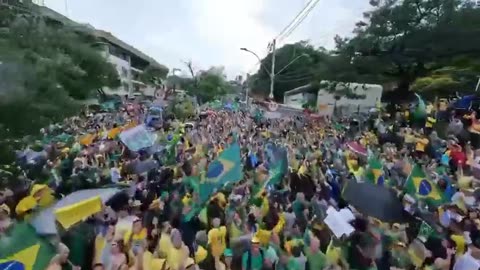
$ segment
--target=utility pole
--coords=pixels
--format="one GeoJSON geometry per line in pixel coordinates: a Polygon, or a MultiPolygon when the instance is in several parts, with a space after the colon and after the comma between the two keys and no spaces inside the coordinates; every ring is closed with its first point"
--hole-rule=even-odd
{"type": "Polygon", "coordinates": [[[240,48],[240,50],[248,52],[255,56],[258,60],[258,64],[259,62],[261,66],[261,68],[264,68],[265,72],[269,76],[270,80],[270,89],[269,98],[273,100],[274,94],[274,84],[275,76],[281,73],[292,64],[299,59],[303,57],[309,57],[309,55],[307,54],[302,54],[298,56],[291,61],[280,70],[279,71],[275,73],[275,67],[276,61],[275,63],[276,53],[276,39],[272,39],[274,40],[269,44],[269,48],[271,49],[272,57],[272,61],[271,70],[269,71],[267,67],[264,65],[262,65],[262,59],[254,52],[244,47],[240,48]]]}
{"type": "Polygon", "coordinates": [[[249,88],[250,79],[250,75],[251,74],[247,73],[245,83],[244,81],[243,85],[245,89],[245,93],[246,97],[245,98],[245,103],[248,110],[249,108],[249,94],[250,86],[249,88]]]}
{"type": "Polygon", "coordinates": [[[271,67],[270,78],[271,82],[270,83],[270,91],[269,98],[273,100],[274,96],[274,87],[275,71],[275,67],[276,49],[276,41],[274,38],[271,44],[272,56],[272,63],[271,67]]]}

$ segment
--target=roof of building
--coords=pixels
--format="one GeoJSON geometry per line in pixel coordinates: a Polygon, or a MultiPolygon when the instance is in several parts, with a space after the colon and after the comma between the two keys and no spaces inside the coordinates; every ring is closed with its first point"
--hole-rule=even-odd
{"type": "Polygon", "coordinates": [[[153,67],[165,69],[169,69],[166,66],[162,65],[155,60],[134,47],[126,43],[113,35],[109,32],[108,32],[101,30],[95,30],[95,35],[98,37],[106,39],[107,41],[112,43],[122,48],[123,49],[128,51],[145,60],[150,63],[153,67]]]}
{"type": "MultiPolygon", "coordinates": [[[[287,96],[296,94],[303,93],[313,90],[319,91],[321,88],[316,89],[312,89],[312,85],[311,84],[307,84],[302,86],[301,86],[285,92],[284,95],[288,95],[287,96]]],[[[378,84],[357,83],[354,82],[347,82],[349,83],[344,83],[350,86],[351,87],[362,86],[370,88],[375,88],[383,90],[383,86],[378,84]]],[[[328,82],[326,81],[322,81],[321,83],[328,82]]],[[[339,87],[341,86],[336,86],[339,87]]]]}
{"type": "Polygon", "coordinates": [[[77,28],[79,30],[97,36],[95,37],[103,38],[109,42],[120,47],[125,50],[130,52],[135,55],[144,60],[154,67],[168,69],[167,67],[159,63],[154,59],[145,54],[139,50],[119,39],[109,32],[101,30],[96,29],[89,24],[83,24],[76,22],[61,14],[49,8],[42,6],[34,5],[39,12],[44,16],[60,22],[66,25],[77,28]]]}
{"type": "Polygon", "coordinates": [[[306,92],[311,90],[312,86],[311,84],[307,84],[302,86],[301,86],[285,92],[284,95],[292,95],[306,92]]]}

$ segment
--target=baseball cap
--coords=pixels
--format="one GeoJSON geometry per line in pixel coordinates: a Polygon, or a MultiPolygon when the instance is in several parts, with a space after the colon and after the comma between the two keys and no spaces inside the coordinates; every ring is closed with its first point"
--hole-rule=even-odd
{"type": "Polygon", "coordinates": [[[251,240],[251,243],[254,244],[260,244],[260,240],[255,236],[253,236],[251,240]]]}

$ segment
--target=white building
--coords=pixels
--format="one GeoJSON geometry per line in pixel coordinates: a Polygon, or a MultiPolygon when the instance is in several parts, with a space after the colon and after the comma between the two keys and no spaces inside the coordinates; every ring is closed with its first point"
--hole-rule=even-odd
{"type": "Polygon", "coordinates": [[[302,110],[303,110],[305,102],[306,103],[313,100],[313,101],[317,100],[317,98],[318,90],[314,90],[308,83],[308,85],[302,86],[286,92],[284,94],[284,104],[289,107],[302,110]]]}
{"type": "Polygon", "coordinates": [[[151,66],[162,69],[166,69],[166,67],[160,64],[150,57],[133,47],[129,45],[112,35],[111,33],[99,30],[95,30],[95,34],[101,42],[97,43],[97,46],[101,47],[106,57],[116,68],[121,82],[119,89],[104,89],[105,93],[109,94],[126,95],[131,95],[140,93],[149,96],[154,96],[155,90],[156,89],[141,82],[140,77],[144,70],[149,66],[151,66]]]}
{"type": "MultiPolygon", "coordinates": [[[[374,84],[369,84],[349,83],[348,87],[354,91],[358,95],[364,95],[366,98],[358,99],[351,99],[344,97],[342,97],[336,101],[334,95],[324,90],[319,90],[317,100],[317,105],[318,111],[320,115],[327,115],[331,116],[333,113],[335,105],[339,111],[343,114],[349,114],[355,112],[366,112],[375,107],[377,102],[381,101],[383,90],[383,86],[374,84]]],[[[342,87],[341,85],[336,87],[342,87]]]]}
{"type": "Polygon", "coordinates": [[[362,99],[351,99],[344,97],[336,99],[335,95],[324,89],[312,89],[311,85],[307,85],[285,92],[284,97],[284,104],[290,107],[299,109],[303,108],[303,104],[310,102],[315,102],[318,114],[324,116],[332,116],[334,111],[335,105],[341,114],[349,114],[355,112],[365,112],[376,106],[377,102],[381,100],[383,89],[381,85],[372,84],[350,83],[343,84],[345,85],[338,84],[336,89],[340,90],[343,87],[349,87],[355,94],[366,96],[362,99]]]}
{"type": "Polygon", "coordinates": [[[127,95],[141,94],[150,96],[154,95],[155,89],[146,85],[140,81],[139,77],[148,66],[150,66],[161,69],[167,69],[167,68],[137,49],[119,39],[108,32],[96,29],[90,25],[77,23],[57,12],[44,6],[42,0],[16,0],[0,0],[0,5],[4,2],[15,2],[21,5],[27,2],[38,5],[33,5],[34,10],[46,18],[51,22],[72,27],[76,31],[85,35],[91,35],[96,37],[100,41],[91,46],[100,48],[107,60],[114,65],[119,75],[121,82],[121,86],[117,89],[102,89],[106,94],[127,95]]]}

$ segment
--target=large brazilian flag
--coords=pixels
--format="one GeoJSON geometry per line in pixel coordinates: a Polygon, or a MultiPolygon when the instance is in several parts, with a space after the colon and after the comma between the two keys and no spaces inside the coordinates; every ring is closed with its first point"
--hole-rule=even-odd
{"type": "Polygon", "coordinates": [[[45,239],[37,235],[35,229],[26,223],[19,223],[13,225],[12,229],[4,236],[0,240],[0,269],[19,270],[43,270],[47,268],[52,257],[56,254],[53,246],[45,239]]]}
{"type": "Polygon", "coordinates": [[[236,142],[222,152],[221,152],[217,159],[211,162],[208,166],[205,176],[201,181],[199,185],[199,194],[201,202],[206,202],[211,195],[218,189],[228,183],[234,183],[241,180],[243,177],[243,172],[241,164],[240,147],[236,142]]]}

